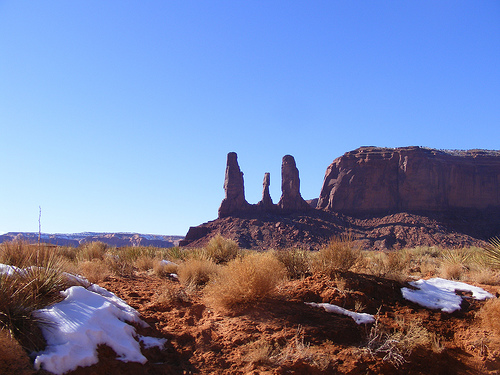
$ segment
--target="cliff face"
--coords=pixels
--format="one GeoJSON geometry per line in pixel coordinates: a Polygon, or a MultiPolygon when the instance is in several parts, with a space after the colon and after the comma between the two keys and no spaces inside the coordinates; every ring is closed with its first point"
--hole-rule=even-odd
{"type": "Polygon", "coordinates": [[[464,209],[491,209],[500,210],[500,151],[471,150],[465,151],[442,151],[417,147],[405,147],[392,149],[371,147],[362,147],[335,159],[327,169],[317,208],[353,214],[362,213],[414,211],[430,211],[441,212],[464,209]]]}

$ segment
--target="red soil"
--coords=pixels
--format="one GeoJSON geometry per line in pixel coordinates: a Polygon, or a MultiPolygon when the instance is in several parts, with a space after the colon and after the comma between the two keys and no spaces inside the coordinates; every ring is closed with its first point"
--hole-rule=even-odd
{"type": "MultiPolygon", "coordinates": [[[[204,304],[201,291],[186,293],[178,282],[143,273],[132,278],[111,278],[100,285],[115,293],[138,311],[151,327],[147,329],[138,329],[141,334],[169,339],[164,349],[155,348],[142,351],[148,359],[147,364],[125,363],[115,359],[114,351],[106,347],[99,348],[100,363],[94,366],[78,369],[71,374],[220,374],[463,374],[500,374],[500,335],[484,331],[475,315],[485,302],[465,299],[461,311],[450,314],[429,310],[404,300],[400,294],[400,283],[372,276],[348,273],[336,281],[320,277],[312,277],[286,282],[274,298],[259,303],[242,307],[237,311],[217,311],[204,304]],[[424,328],[438,336],[441,350],[433,350],[428,346],[416,348],[399,367],[383,360],[383,355],[371,355],[364,349],[371,326],[357,325],[350,317],[333,314],[308,306],[303,302],[325,302],[337,304],[351,310],[363,304],[366,313],[378,314],[379,324],[388,327],[396,327],[396,319],[403,319],[407,322],[421,318],[424,328]],[[167,289],[173,297],[166,301],[162,295],[167,289]]],[[[498,295],[500,287],[481,286],[487,290],[498,295]]]]}

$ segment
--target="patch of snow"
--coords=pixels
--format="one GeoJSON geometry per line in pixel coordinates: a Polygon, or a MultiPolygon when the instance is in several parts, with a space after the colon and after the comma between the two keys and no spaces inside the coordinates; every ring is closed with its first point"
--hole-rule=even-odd
{"type": "MultiPolygon", "coordinates": [[[[101,344],[106,344],[116,352],[119,360],[126,362],[135,362],[144,363],[148,360],[142,355],[136,333],[135,328],[125,322],[134,322],[148,326],[145,322],[140,319],[138,312],[112,293],[94,284],[87,289],[81,286],[74,286],[61,293],[66,298],[62,301],[47,308],[35,311],[34,316],[48,323],[40,327],[47,342],[47,347],[42,351],[35,354],[35,369],[44,369],[59,375],[75,369],[80,366],[84,367],[98,363],[97,346],[101,344]]],[[[145,342],[150,342],[147,337],[145,342]]]]}
{"type": "Polygon", "coordinates": [[[79,286],[90,286],[91,284],[86,278],[80,275],[75,275],[70,273],[64,272],[63,273],[63,274],[67,281],[70,285],[79,286]]]}
{"type": "Polygon", "coordinates": [[[357,313],[332,304],[326,303],[322,303],[306,302],[306,304],[315,307],[324,308],[328,312],[337,314],[344,315],[351,317],[357,324],[367,324],[374,323],[375,319],[373,315],[365,313],[357,313]]]}
{"type": "Polygon", "coordinates": [[[12,276],[14,274],[19,274],[23,273],[23,270],[15,266],[0,264],[0,274],[4,274],[8,276],[12,276]]]}
{"type": "Polygon", "coordinates": [[[145,349],[147,349],[153,347],[158,347],[162,349],[167,341],[167,339],[150,337],[146,336],[138,336],[139,340],[143,345],[145,349]]]}
{"type": "Polygon", "coordinates": [[[494,296],[481,288],[477,287],[461,282],[448,280],[440,278],[433,278],[428,280],[419,280],[410,282],[410,285],[419,289],[415,290],[404,287],[401,290],[404,298],[410,301],[418,304],[424,307],[432,309],[439,309],[444,312],[451,313],[460,309],[460,305],[462,301],[462,297],[456,294],[456,291],[468,292],[472,293],[472,297],[478,300],[483,300],[489,298],[493,298],[494,296]]]}

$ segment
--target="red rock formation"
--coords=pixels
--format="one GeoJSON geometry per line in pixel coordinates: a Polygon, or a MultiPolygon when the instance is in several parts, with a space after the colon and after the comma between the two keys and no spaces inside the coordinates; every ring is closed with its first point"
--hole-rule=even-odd
{"type": "Polygon", "coordinates": [[[268,210],[272,210],[276,207],[275,206],[270,195],[269,189],[270,183],[270,173],[265,173],[263,183],[263,188],[262,199],[258,204],[258,205],[261,209],[265,211],[268,210]]]}
{"type": "Polygon", "coordinates": [[[284,155],[282,162],[282,195],[278,205],[281,210],[285,212],[289,212],[306,211],[312,209],[309,205],[302,197],[300,193],[300,184],[299,173],[293,156],[289,155],[284,155]]]}
{"type": "Polygon", "coordinates": [[[500,151],[471,150],[467,151],[442,151],[418,147],[405,147],[392,149],[371,147],[362,147],[335,159],[327,169],[317,208],[353,214],[362,213],[415,211],[423,211],[446,212],[451,210],[470,209],[480,210],[489,209],[500,210],[500,151]]]}
{"type": "Polygon", "coordinates": [[[224,185],[225,197],[221,203],[218,213],[219,213],[219,217],[225,217],[237,212],[247,209],[249,205],[245,198],[244,187],[243,172],[241,172],[237,159],[237,155],[234,151],[227,154],[227,162],[224,185]]]}

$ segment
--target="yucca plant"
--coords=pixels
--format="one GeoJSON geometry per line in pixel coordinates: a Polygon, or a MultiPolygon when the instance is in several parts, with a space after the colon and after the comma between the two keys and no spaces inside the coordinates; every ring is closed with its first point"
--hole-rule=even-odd
{"type": "Polygon", "coordinates": [[[495,237],[491,239],[490,239],[488,244],[484,248],[484,254],[485,262],[490,266],[496,268],[500,268],[500,237],[495,237]]]}
{"type": "Polygon", "coordinates": [[[2,247],[2,262],[9,263],[13,266],[8,273],[0,273],[0,328],[7,330],[26,347],[33,349],[37,346],[36,320],[31,313],[36,310],[62,300],[59,291],[66,289],[69,285],[62,271],[64,264],[62,259],[55,250],[47,247],[32,245],[25,243],[12,243],[2,247]],[[12,256],[12,250],[17,250],[19,254],[12,256]]]}

